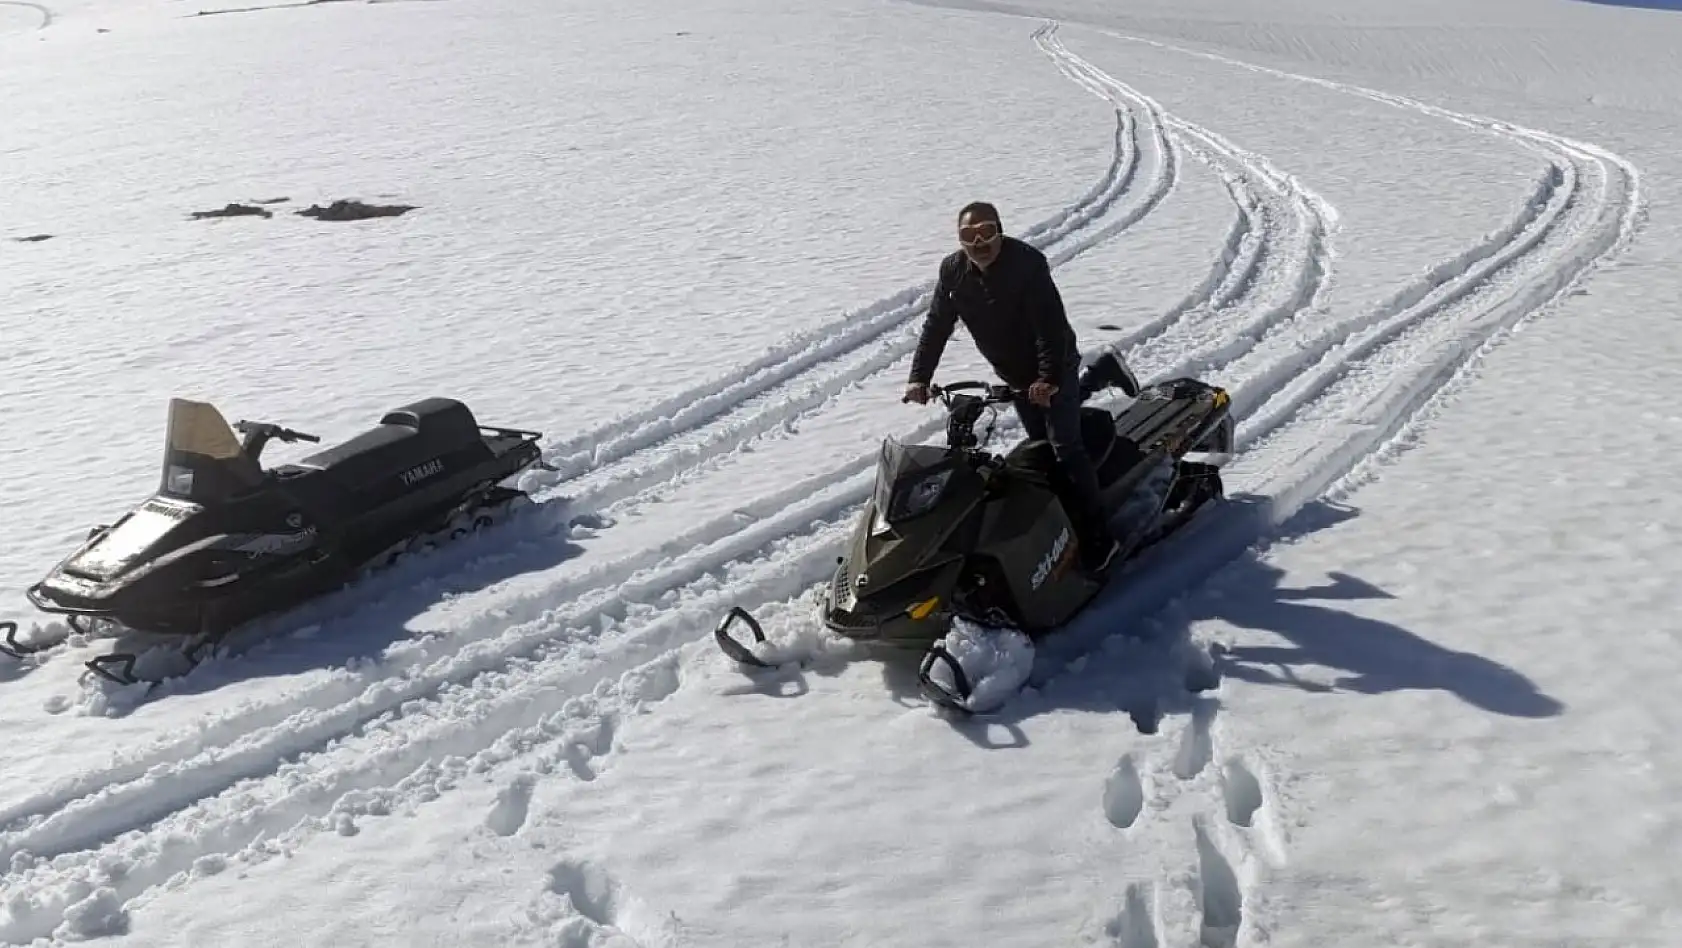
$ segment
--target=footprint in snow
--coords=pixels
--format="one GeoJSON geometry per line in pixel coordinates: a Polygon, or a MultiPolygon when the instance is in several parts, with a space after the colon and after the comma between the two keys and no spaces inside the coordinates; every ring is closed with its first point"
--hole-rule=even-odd
{"type": "Polygon", "coordinates": [[[1221,784],[1228,818],[1235,826],[1250,827],[1256,813],[1264,804],[1264,792],[1260,781],[1242,758],[1233,755],[1223,765],[1221,784]]]}
{"type": "Polygon", "coordinates": [[[1110,823],[1120,829],[1128,829],[1134,824],[1141,812],[1144,804],[1144,790],[1137,766],[1130,754],[1123,754],[1105,783],[1103,798],[1103,805],[1106,816],[1110,823]]]}
{"type": "Polygon", "coordinates": [[[1125,893],[1123,906],[1119,913],[1107,922],[1104,932],[1113,948],[1159,948],[1160,942],[1156,931],[1155,914],[1151,905],[1152,885],[1147,882],[1135,882],[1128,885],[1125,893]]]}
{"type": "Polygon", "coordinates": [[[584,859],[568,857],[559,861],[549,868],[544,897],[552,943],[562,948],[641,948],[646,944],[681,944],[679,923],[674,913],[658,914],[627,892],[620,882],[599,865],[584,859]]]}
{"type": "Polygon", "coordinates": [[[1198,892],[1202,915],[1200,948],[1236,948],[1243,920],[1243,888],[1232,865],[1207,829],[1202,819],[1193,817],[1193,828],[1198,861],[1198,892]]]}
{"type": "Polygon", "coordinates": [[[535,774],[521,774],[499,792],[497,799],[485,821],[486,827],[499,836],[512,836],[520,830],[528,819],[530,803],[535,783],[535,774]]]}

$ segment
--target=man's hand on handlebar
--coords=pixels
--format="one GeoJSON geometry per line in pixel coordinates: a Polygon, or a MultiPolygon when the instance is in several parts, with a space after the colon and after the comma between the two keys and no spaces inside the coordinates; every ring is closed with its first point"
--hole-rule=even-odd
{"type": "Polygon", "coordinates": [[[960,381],[943,386],[939,385],[916,383],[909,384],[901,401],[926,405],[931,399],[938,398],[949,403],[949,396],[966,390],[979,390],[982,394],[978,396],[984,404],[996,404],[1014,400],[1015,394],[1007,384],[990,384],[979,381],[960,381]]]}

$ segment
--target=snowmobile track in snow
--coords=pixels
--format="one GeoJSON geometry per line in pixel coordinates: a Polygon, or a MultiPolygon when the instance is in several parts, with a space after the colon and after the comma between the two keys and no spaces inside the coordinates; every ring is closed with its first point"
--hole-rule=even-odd
{"type": "MultiPolygon", "coordinates": [[[[727,454],[827,403],[843,390],[892,360],[866,354],[862,362],[848,358],[924,310],[932,285],[909,288],[770,351],[726,379],[684,393],[637,415],[575,438],[548,452],[567,472],[567,452],[572,452],[572,479],[565,485],[584,488],[570,499],[575,506],[607,507],[727,454]],[[578,445],[597,444],[590,460],[579,459],[578,445]],[[581,474],[591,461],[602,466],[581,474]]],[[[154,765],[176,763],[208,747],[235,740],[254,728],[275,725],[293,712],[347,698],[346,688],[370,687],[372,675],[393,676],[497,634],[502,626],[539,617],[551,603],[619,587],[661,561],[657,550],[596,564],[581,572],[562,568],[558,581],[533,594],[500,597],[450,637],[402,644],[389,662],[316,690],[306,689],[277,704],[260,705],[210,722],[192,740],[158,747],[141,757],[124,760],[105,772],[105,778],[132,779],[154,765]]],[[[1132,110],[1118,103],[1111,160],[1102,178],[1068,207],[1024,232],[1024,238],[1052,251],[1058,264],[1126,229],[1112,223],[1096,234],[1082,233],[1113,210],[1135,186],[1142,162],[1139,125],[1132,110]]],[[[1121,221],[1130,227],[1163,201],[1174,185],[1174,164],[1149,118],[1155,161],[1142,195],[1121,221]]],[[[734,510],[669,539],[667,547],[705,546],[745,528],[734,510]]],[[[52,811],[86,790],[42,794],[0,815],[0,827],[52,811]]],[[[758,519],[794,499],[810,496],[821,484],[810,482],[796,491],[784,491],[744,512],[758,519]]],[[[350,590],[351,607],[319,621],[330,627],[358,619],[359,590],[350,590]]],[[[498,530],[511,541],[528,538],[529,522],[516,519],[498,530]]],[[[419,581],[433,574],[425,566],[403,573],[403,581],[419,581]]],[[[370,589],[398,582],[392,576],[371,578],[370,589]]],[[[77,784],[96,787],[99,777],[91,773],[77,784]]],[[[896,344],[903,350],[915,336],[914,330],[896,344]]],[[[441,557],[446,570],[458,558],[441,557]]],[[[238,663],[237,653],[220,664],[238,663]]]]}
{"type": "MultiPolygon", "coordinates": [[[[547,453],[565,480],[583,482],[586,491],[579,499],[594,507],[605,506],[712,456],[732,450],[877,371],[876,360],[849,361],[850,357],[904,328],[927,309],[934,287],[930,279],[800,334],[720,378],[684,391],[629,417],[560,442],[547,453]]],[[[1062,263],[1095,242],[1115,237],[1126,227],[1117,227],[1089,236],[1080,233],[1132,193],[1141,162],[1138,116],[1124,103],[1116,103],[1112,159],[1100,181],[1065,209],[1017,235],[1062,263]],[[1069,240],[1075,250],[1060,247],[1069,240]]],[[[1161,202],[1172,185],[1172,177],[1158,173],[1134,212],[1124,220],[1129,227],[1161,202]]]]}
{"type": "Polygon", "coordinates": [[[1054,21],[1034,33],[1036,44],[1078,85],[1111,101],[1137,100],[1152,114],[1180,150],[1188,152],[1219,176],[1238,213],[1224,246],[1205,281],[1177,305],[1123,342],[1134,349],[1127,357],[1141,378],[1192,375],[1229,385],[1221,370],[1250,353],[1262,336],[1321,314],[1321,298],[1334,266],[1330,247],[1336,214],[1327,201],[1261,155],[1242,148],[1217,133],[1166,111],[1153,99],[1127,85],[1067,48],[1054,21]]]}
{"type": "MultiPolygon", "coordinates": [[[[0,837],[10,867],[8,887],[19,893],[0,920],[0,940],[16,942],[51,936],[89,898],[122,904],[192,872],[199,858],[240,853],[253,860],[280,853],[291,841],[345,828],[360,815],[385,815],[432,798],[457,780],[520,756],[535,761],[539,769],[567,768],[589,780],[590,758],[608,752],[617,720],[672,693],[680,683],[675,648],[692,638],[694,627],[708,626],[733,596],[716,550],[691,562],[691,579],[621,624],[607,610],[510,629],[510,635],[527,640],[591,631],[597,621],[610,630],[559,648],[544,661],[514,667],[492,647],[480,656],[490,666],[475,673],[454,665],[454,684],[433,680],[392,681],[337,706],[322,706],[293,720],[107,787],[91,786],[91,774],[76,779],[85,792],[52,811],[33,806],[39,817],[0,837]]],[[[766,602],[792,596],[826,572],[851,509],[869,488],[866,480],[762,526],[759,540],[734,537],[739,578],[752,580],[766,602]]]]}
{"type": "MultiPolygon", "coordinates": [[[[870,456],[768,499],[759,516],[815,494],[819,499],[715,539],[712,546],[669,566],[647,569],[623,589],[618,577],[596,574],[579,606],[539,614],[490,638],[492,621],[507,627],[507,618],[488,614],[465,645],[456,637],[444,644],[457,655],[418,654],[404,666],[416,675],[368,682],[352,677],[275,706],[215,719],[192,740],[153,749],[103,772],[81,774],[5,812],[0,852],[18,854],[45,898],[33,911],[13,918],[0,931],[48,933],[80,897],[106,883],[123,902],[162,883],[201,855],[230,852],[290,827],[306,833],[325,828],[323,814],[343,813],[370,798],[376,811],[436,780],[437,756],[472,747],[478,761],[559,740],[553,720],[567,718],[598,684],[653,654],[655,661],[710,622],[717,604],[700,616],[667,604],[704,591],[717,572],[773,537],[806,537],[806,570],[790,575],[774,557],[746,560],[755,571],[769,573],[785,597],[823,578],[850,511],[868,493],[870,456]],[[309,770],[324,771],[308,792],[253,797],[265,783],[295,784],[309,770]],[[615,638],[590,627],[622,619],[636,631],[615,638]],[[376,742],[384,751],[346,755],[361,737],[376,742]],[[827,497],[817,482],[853,475],[827,497]],[[826,515],[835,517],[815,536],[801,529],[826,515]],[[381,740],[390,729],[411,729],[403,740],[381,740]],[[301,761],[277,769],[275,761],[294,755],[301,761]],[[121,878],[108,877],[110,865],[122,865],[121,878]],[[262,815],[254,818],[244,804],[256,804],[262,815]],[[446,714],[465,704],[468,714],[446,714]],[[174,848],[158,843],[174,836],[174,848]]],[[[1159,144],[1157,170],[1141,207],[1157,206],[1172,188],[1177,163],[1170,149],[1159,144]]],[[[564,741],[552,758],[585,777],[590,747],[606,752],[598,739],[564,741]]],[[[1061,263],[1119,232],[1113,224],[1069,247],[1052,249],[1061,263]]],[[[1108,204],[1083,216],[1081,224],[1100,219],[1108,204]]],[[[1110,175],[1124,185],[1132,172],[1110,175]]]]}
{"type": "MultiPolygon", "coordinates": [[[[1136,566],[1123,590],[1098,606],[1082,633],[1055,642],[1036,677],[1046,692],[1117,672],[1114,661],[1095,661],[1059,676],[1073,657],[1094,654],[1106,628],[1147,617],[1256,544],[1315,498],[1341,496],[1375,473],[1394,444],[1421,425],[1465,381],[1481,356],[1523,321],[1545,311],[1629,246],[1644,214],[1639,172],[1631,163],[1599,146],[1346,84],[1288,73],[1134,37],[1123,38],[1424,113],[1506,140],[1543,160],[1534,185],[1504,224],[1368,311],[1313,325],[1313,333],[1285,323],[1231,367],[1235,413],[1242,422],[1229,487],[1255,501],[1195,522],[1136,566]]],[[[1264,775],[1252,757],[1221,754],[1216,734],[1193,713],[1185,722],[1176,747],[1139,773],[1131,756],[1109,777],[1105,816],[1123,816],[1128,836],[1150,831],[1138,813],[1166,808],[1146,793],[1183,777],[1208,786],[1198,794],[1189,847],[1177,847],[1196,867],[1157,873],[1186,883],[1166,890],[1129,887],[1125,906],[1104,931],[1116,945],[1195,944],[1209,948],[1232,948],[1255,922],[1251,905],[1258,874],[1285,861],[1285,843],[1264,775]]]]}
{"type": "MultiPolygon", "coordinates": [[[[622,634],[584,637],[594,653],[520,649],[589,619],[589,610],[545,617],[527,629],[512,629],[479,655],[483,670],[441,660],[446,675],[410,689],[402,682],[382,682],[392,690],[337,717],[335,708],[320,708],[321,729],[275,741],[282,729],[219,749],[136,778],[134,787],[94,788],[90,781],[60,814],[33,821],[2,838],[8,851],[60,852],[55,862],[20,860],[17,881],[35,885],[0,930],[23,937],[49,934],[78,900],[109,892],[124,902],[191,870],[197,857],[238,851],[262,838],[267,853],[363,814],[383,814],[441,793],[453,779],[547,747],[548,760],[586,771],[591,754],[605,753],[619,715],[669,694],[679,679],[670,649],[708,628],[723,603],[710,573],[729,562],[720,549],[684,588],[658,595],[673,571],[653,569],[644,588],[647,613],[634,615],[634,594],[617,604],[599,603],[594,619],[626,613],[622,634]],[[295,765],[273,766],[288,746],[304,755],[295,765]],[[591,692],[589,687],[625,671],[618,685],[591,692]],[[388,714],[359,735],[370,714],[388,714]],[[518,653],[543,656],[520,668],[518,653]],[[428,700],[405,709],[409,697],[428,700]]],[[[1469,347],[1548,301],[1628,239],[1638,203],[1637,178],[1622,160],[1549,136],[1531,139],[1564,162],[1557,183],[1539,189],[1544,210],[1508,238],[1485,243],[1505,260],[1457,283],[1458,292],[1420,295],[1418,323],[1438,329],[1435,335],[1400,329],[1356,352],[1324,350],[1324,391],[1284,419],[1314,419],[1314,408],[1334,404],[1338,380],[1390,380],[1379,390],[1346,383],[1372,398],[1356,408],[1383,408],[1395,424],[1367,426],[1371,412],[1321,421],[1350,434],[1313,467],[1295,467],[1295,491],[1274,494],[1267,518],[1203,521],[1204,536],[1220,522],[1242,542],[1223,545],[1234,554],[1309,495],[1378,445],[1449,374],[1473,355],[1469,347]],[[1452,341],[1449,351],[1430,350],[1439,337],[1452,341]]],[[[753,539],[730,534],[728,547],[755,551],[754,540],[794,535],[798,567],[790,571],[779,552],[748,559],[742,568],[767,580],[757,599],[791,595],[828,574],[831,541],[846,529],[846,513],[868,488],[868,469],[860,469],[824,503],[761,524],[753,539]]],[[[1201,944],[1229,946],[1246,908],[1229,826],[1200,818],[1193,823],[1196,907],[1201,944]]],[[[1173,747],[1190,749],[1198,780],[1219,780],[1231,828],[1255,819],[1263,788],[1243,763],[1213,768],[1217,747],[1189,734],[1173,747]]],[[[1117,943],[1148,946],[1138,922],[1147,891],[1135,891],[1116,927],[1117,943]]],[[[1246,271],[1242,254],[1232,254],[1238,265],[1208,285],[1242,292],[1257,281],[1227,274],[1246,271]]],[[[1176,578],[1176,563],[1157,555],[1145,577],[1176,578]]],[[[1281,442],[1259,439],[1250,426],[1251,457],[1281,442]]],[[[1383,329],[1394,324],[1382,316],[1365,323],[1383,329]]],[[[1185,588],[1192,583],[1165,582],[1158,588],[1185,588]]]]}
{"type": "MultiPolygon", "coordinates": [[[[1403,288],[1370,311],[1305,322],[1279,321],[1227,368],[1236,378],[1215,377],[1232,392],[1240,444],[1226,477],[1229,493],[1243,502],[1207,512],[1130,568],[1121,591],[1099,603],[1096,611],[1112,619],[1146,616],[1256,543],[1307,504],[1384,454],[1385,446],[1434,399],[1446,393],[1450,381],[1519,321],[1547,307],[1629,244],[1641,215],[1639,175],[1629,162],[1595,145],[1440,108],[1395,95],[1254,66],[1226,58],[1102,31],[1108,35],[1312,84],[1448,120],[1504,139],[1545,160],[1536,182],[1506,224],[1403,288]]],[[[1048,651],[1057,656],[1082,655],[1094,647],[1096,631],[1060,637],[1048,651]]],[[[1045,665],[1054,674],[1058,660],[1045,665]]]]}
{"type": "MultiPolygon", "coordinates": [[[[86,774],[8,814],[14,821],[0,840],[5,852],[17,854],[11,880],[30,893],[10,902],[0,935],[23,940],[53,932],[80,900],[96,897],[126,903],[191,870],[199,857],[245,851],[255,859],[364,814],[383,814],[430,799],[460,777],[544,750],[539,762],[587,769],[589,756],[606,752],[619,717],[668,694],[680,683],[673,649],[709,628],[731,594],[719,576],[734,564],[762,602],[791,596],[828,575],[835,541],[846,531],[852,508],[868,490],[868,466],[854,466],[851,477],[806,503],[718,539],[712,547],[640,574],[642,582],[539,617],[421,665],[414,677],[344,684],[346,701],[313,703],[266,729],[229,740],[231,732],[176,745],[128,764],[129,782],[101,787],[113,774],[86,774]]],[[[1218,898],[1210,923],[1218,935],[1234,913],[1219,871],[1223,857],[1208,863],[1209,890],[1218,898]]],[[[1601,217],[1624,214],[1609,170],[1601,217]]],[[[1581,269],[1588,269],[1597,240],[1584,240],[1581,269]]],[[[1218,779],[1214,768],[1204,767],[1198,779],[1218,779]]],[[[1219,845],[1217,829],[1205,824],[1202,830],[1219,845]]],[[[1601,231],[1587,226],[1577,232],[1592,238],[1601,231]]],[[[1623,178],[1633,201],[1634,177],[1623,178]]]]}
{"type": "MultiPolygon", "coordinates": [[[[615,513],[618,505],[640,501],[679,481],[694,478],[749,445],[823,409],[847,389],[893,365],[914,347],[918,328],[914,319],[925,310],[933,286],[931,282],[906,289],[810,331],[718,379],[680,394],[637,414],[567,440],[546,451],[547,459],[561,469],[555,481],[532,493],[541,504],[498,528],[499,543],[544,542],[564,527],[561,514],[583,511],[615,513]]],[[[1148,182],[1137,184],[1143,160],[1138,104],[1115,98],[1112,157],[1099,181],[1070,205],[1022,233],[1022,238],[1046,250],[1057,267],[1125,231],[1162,203],[1176,184],[1177,165],[1150,110],[1143,111],[1153,157],[1148,182]],[[1121,218],[1094,226],[1119,209],[1121,218]]],[[[312,623],[334,628],[361,619],[364,606],[403,586],[448,578],[470,553],[466,544],[425,555],[420,563],[398,567],[338,595],[304,607],[312,623]]],[[[656,550],[622,559],[582,575],[562,566],[553,587],[494,602],[498,619],[527,618],[553,601],[593,584],[610,587],[659,556],[656,550]]],[[[693,528],[666,546],[711,542],[719,530],[740,527],[726,516],[693,528]]],[[[304,625],[283,617],[265,621],[284,630],[304,625]]],[[[475,621],[470,639],[487,633],[485,623],[475,621]]]]}

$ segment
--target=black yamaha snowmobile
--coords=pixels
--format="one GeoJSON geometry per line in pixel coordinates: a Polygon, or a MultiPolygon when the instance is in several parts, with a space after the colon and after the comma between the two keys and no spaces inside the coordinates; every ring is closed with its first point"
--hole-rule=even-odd
{"type": "MultiPolygon", "coordinates": [[[[972,678],[942,642],[958,618],[984,628],[1015,630],[1030,643],[1066,624],[1100,592],[1106,579],[1081,568],[1075,526],[1065,508],[1068,486],[1047,441],[1023,441],[1002,457],[985,450],[994,425],[980,439],[974,428],[995,406],[1012,401],[1009,386],[961,381],[935,389],[949,413],[945,445],[904,445],[891,437],[882,444],[874,489],[832,580],[821,593],[821,619],[834,634],[871,645],[924,652],[918,678],[932,702],[968,712],[972,678]],[[937,666],[943,667],[951,685],[933,680],[937,666]]],[[[1112,532],[1122,545],[1110,571],[1181,526],[1206,503],[1224,496],[1219,466],[1232,451],[1234,432],[1227,391],[1192,378],[1178,378],[1142,387],[1119,354],[1109,350],[1081,373],[1082,402],[1101,390],[1117,388],[1132,399],[1115,411],[1083,404],[1082,434],[1098,473],[1112,532]],[[1210,454],[1214,461],[1188,459],[1189,454],[1210,454]]],[[[729,631],[740,620],[761,643],[766,637],[751,614],[737,606],[718,624],[714,640],[729,656],[747,665],[767,665],[729,631]]]]}
{"type": "MultiPolygon", "coordinates": [[[[66,615],[72,628],[87,634],[95,621],[175,643],[196,663],[197,653],[246,621],[295,606],[348,583],[367,567],[383,565],[419,540],[453,538],[492,524],[527,495],[500,483],[541,461],[537,432],[481,426],[465,404],[448,398],[428,398],[388,412],[373,429],[293,463],[265,469],[258,463],[266,442],[319,442],[319,437],[267,423],[239,422],[232,428],[211,404],[177,398],[169,402],[167,441],[159,490],[112,524],[94,529],[85,542],[26,592],[32,603],[44,612],[66,615]]],[[[111,653],[86,663],[91,670],[120,684],[134,683],[134,653],[111,653]]],[[[9,622],[5,650],[15,655],[44,650],[57,642],[23,644],[9,622]]]]}

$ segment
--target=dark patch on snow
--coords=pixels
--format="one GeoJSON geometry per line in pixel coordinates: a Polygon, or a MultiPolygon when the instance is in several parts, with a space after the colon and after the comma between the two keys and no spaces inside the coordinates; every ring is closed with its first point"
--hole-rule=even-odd
{"type": "Polygon", "coordinates": [[[417,208],[413,206],[403,205],[370,205],[359,201],[340,199],[325,207],[314,205],[304,210],[294,212],[299,215],[325,221],[352,221],[383,217],[395,217],[417,208]]]}
{"type": "Polygon", "coordinates": [[[53,235],[47,234],[36,234],[27,236],[12,238],[16,242],[39,242],[51,239],[53,235]]]}
{"type": "Polygon", "coordinates": [[[1220,661],[1223,677],[1260,685],[1292,687],[1311,693],[1381,694],[1422,690],[1441,690],[1472,706],[1497,715],[1537,719],[1561,715],[1565,706],[1519,671],[1484,656],[1440,645],[1396,624],[1336,608],[1340,602],[1390,598],[1390,594],[1345,573],[1329,573],[1330,582],[1305,588],[1283,587],[1283,570],[1250,554],[1226,572],[1221,598],[1199,597],[1185,622],[1219,619],[1246,630],[1245,640],[1225,648],[1220,661]],[[1298,676],[1298,667],[1333,670],[1340,675],[1328,683],[1298,676]]]}
{"type": "Polygon", "coordinates": [[[256,216],[264,218],[269,218],[273,216],[271,211],[261,207],[236,203],[229,203],[222,208],[208,211],[196,211],[191,213],[190,218],[196,220],[250,216],[256,216]]]}
{"type": "Polygon", "coordinates": [[[1139,733],[1152,736],[1158,732],[1163,715],[1162,706],[1155,695],[1148,695],[1131,706],[1127,707],[1126,711],[1139,733]]]}
{"type": "Polygon", "coordinates": [[[1637,9],[1682,11],[1682,0],[1581,0],[1599,5],[1628,7],[1637,9]]]}
{"type": "Polygon", "coordinates": [[[1221,683],[1221,674],[1216,655],[1217,646],[1199,649],[1195,648],[1188,648],[1182,678],[1184,688],[1188,693],[1197,694],[1218,689],[1221,683]]]}

